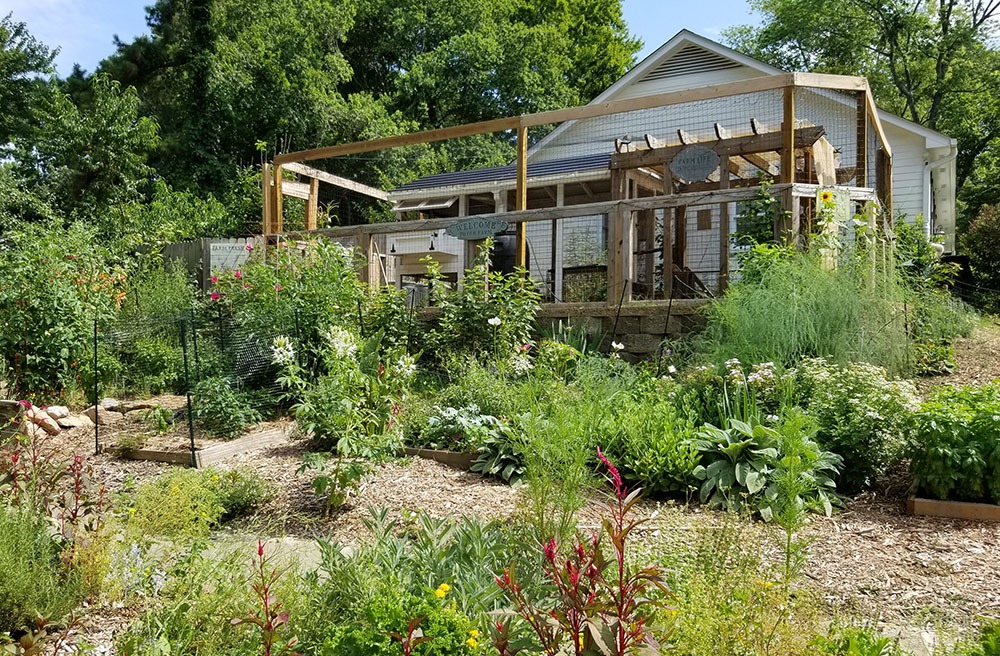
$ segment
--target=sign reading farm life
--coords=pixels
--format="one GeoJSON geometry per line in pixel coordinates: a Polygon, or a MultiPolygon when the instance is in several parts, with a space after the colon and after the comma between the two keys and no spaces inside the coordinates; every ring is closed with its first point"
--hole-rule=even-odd
{"type": "Polygon", "coordinates": [[[719,167],[720,157],[716,152],[704,146],[692,145],[681,150],[672,160],[670,164],[671,171],[678,177],[687,181],[704,180],[719,167]]]}
{"type": "Polygon", "coordinates": [[[473,218],[458,222],[447,227],[445,231],[448,235],[455,237],[462,240],[479,240],[505,232],[509,228],[509,224],[505,221],[497,219],[479,218],[473,218]]]}

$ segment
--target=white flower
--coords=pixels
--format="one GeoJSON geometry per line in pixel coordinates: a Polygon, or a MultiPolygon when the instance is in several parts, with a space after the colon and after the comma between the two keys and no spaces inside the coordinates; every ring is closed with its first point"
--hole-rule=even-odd
{"type": "Polygon", "coordinates": [[[611,346],[614,351],[620,351],[624,349],[624,344],[620,342],[611,341],[611,346]]]}
{"type": "Polygon", "coordinates": [[[272,360],[276,365],[283,366],[294,361],[295,357],[295,353],[291,342],[287,336],[279,336],[274,338],[272,345],[272,360]]]}
{"type": "Polygon", "coordinates": [[[416,372],[416,365],[413,358],[409,355],[405,355],[400,358],[396,364],[396,371],[398,375],[404,378],[411,378],[416,372]]]}
{"type": "Polygon", "coordinates": [[[497,327],[502,323],[501,319],[497,316],[493,316],[495,317],[489,318],[487,322],[490,326],[497,327]]]}
{"type": "Polygon", "coordinates": [[[511,365],[513,370],[516,375],[523,375],[529,372],[533,367],[531,360],[525,354],[521,353],[514,356],[511,361],[511,365]]]}
{"type": "Polygon", "coordinates": [[[764,418],[768,421],[773,422],[777,422],[780,418],[776,415],[770,414],[764,418]]]}
{"type": "Polygon", "coordinates": [[[358,348],[354,335],[347,330],[338,326],[332,325],[322,334],[329,347],[338,358],[346,358],[352,356],[358,348]]]}
{"type": "Polygon", "coordinates": [[[677,370],[675,366],[671,365],[669,365],[667,370],[669,374],[673,375],[677,373],[677,370]]]}

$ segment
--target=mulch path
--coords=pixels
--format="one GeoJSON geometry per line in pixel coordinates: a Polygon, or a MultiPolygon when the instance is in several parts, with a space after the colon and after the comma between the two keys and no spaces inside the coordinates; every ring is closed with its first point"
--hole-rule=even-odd
{"type": "Polygon", "coordinates": [[[919,378],[914,381],[921,394],[925,395],[935,387],[946,384],[955,385],[969,385],[980,386],[996,380],[1000,380],[1000,324],[996,318],[984,318],[982,323],[976,327],[970,337],[958,339],[955,344],[956,367],[952,374],[919,378]]]}

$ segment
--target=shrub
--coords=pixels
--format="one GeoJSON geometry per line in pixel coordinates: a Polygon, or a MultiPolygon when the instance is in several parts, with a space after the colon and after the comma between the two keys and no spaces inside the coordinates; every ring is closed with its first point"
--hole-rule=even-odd
{"type": "Polygon", "coordinates": [[[926,401],[916,415],[911,456],[911,470],[921,491],[940,499],[1000,502],[1000,444],[996,441],[1000,431],[1000,382],[981,387],[945,387],[938,390],[926,401]]]}
{"type": "Polygon", "coordinates": [[[866,259],[862,253],[849,254],[834,271],[825,269],[821,253],[788,253],[781,247],[758,247],[754,250],[748,275],[729,287],[723,297],[713,302],[708,311],[708,322],[703,339],[703,349],[716,364],[733,357],[745,362],[772,362],[780,366],[791,366],[804,357],[825,357],[842,364],[852,361],[864,361],[883,366],[893,372],[903,372],[907,367],[908,343],[901,309],[904,292],[892,263],[874,268],[873,261],[882,262],[882,258],[866,259]]]}
{"type": "Polygon", "coordinates": [[[220,522],[225,510],[221,500],[210,484],[205,471],[189,469],[174,469],[153,480],[142,484],[136,491],[130,507],[127,528],[128,534],[134,539],[149,539],[155,537],[180,538],[204,537],[220,522]]]}
{"type": "Polygon", "coordinates": [[[215,495],[223,510],[218,521],[224,522],[249,515],[269,501],[274,495],[274,489],[272,485],[255,472],[245,468],[240,468],[224,471],[210,468],[202,471],[202,476],[207,478],[207,486],[215,495]]]}
{"type": "Polygon", "coordinates": [[[263,419],[261,413],[256,409],[253,395],[235,388],[231,381],[222,377],[210,377],[197,382],[192,392],[193,415],[199,425],[214,436],[222,438],[231,438],[239,436],[249,428],[263,419]]]}
{"type": "Polygon", "coordinates": [[[846,492],[854,492],[871,483],[875,476],[900,457],[909,435],[912,415],[919,407],[915,388],[910,382],[890,379],[883,368],[863,363],[855,363],[840,367],[823,359],[804,360],[790,374],[794,384],[796,400],[818,423],[817,440],[822,447],[843,457],[843,468],[837,480],[838,488],[846,492]]]}
{"type": "Polygon", "coordinates": [[[467,452],[474,452],[485,442],[490,439],[496,439],[510,431],[509,426],[494,416],[481,413],[478,406],[473,404],[459,408],[434,406],[434,410],[428,418],[427,422],[416,441],[411,442],[411,446],[467,452]]]}
{"type": "Polygon", "coordinates": [[[489,359],[498,365],[507,364],[516,372],[525,366],[526,361],[521,348],[531,343],[531,333],[540,298],[525,270],[517,270],[510,274],[504,274],[492,268],[490,256],[493,240],[488,238],[483,244],[471,268],[466,271],[462,285],[457,291],[448,292],[441,279],[439,268],[430,267],[429,276],[433,282],[433,302],[442,309],[437,325],[428,336],[428,351],[443,354],[470,354],[480,359],[489,359]]]}
{"type": "Polygon", "coordinates": [[[985,309],[992,312],[1000,312],[1000,296],[997,292],[1000,288],[1000,262],[996,256],[1000,249],[1000,205],[984,206],[979,214],[969,225],[962,240],[963,249],[968,255],[978,288],[972,296],[985,309]]]}
{"type": "Polygon", "coordinates": [[[827,654],[833,656],[903,656],[904,653],[897,640],[880,635],[873,630],[861,627],[849,627],[835,631],[828,636],[815,639],[811,645],[821,654],[827,654]]]}
{"type": "Polygon", "coordinates": [[[0,505],[0,571],[5,572],[0,578],[0,632],[16,631],[33,626],[39,616],[51,622],[59,622],[73,609],[82,596],[78,578],[61,563],[59,546],[52,538],[45,520],[26,509],[17,509],[0,505]]]}
{"type": "Polygon", "coordinates": [[[116,307],[124,297],[124,272],[111,266],[106,252],[98,247],[93,229],[80,223],[65,228],[58,224],[45,222],[37,224],[25,223],[5,234],[5,242],[0,248],[0,357],[0,377],[7,378],[11,393],[17,398],[36,396],[56,397],[76,380],[76,372],[93,340],[94,319],[107,326],[113,317],[116,307]]]}

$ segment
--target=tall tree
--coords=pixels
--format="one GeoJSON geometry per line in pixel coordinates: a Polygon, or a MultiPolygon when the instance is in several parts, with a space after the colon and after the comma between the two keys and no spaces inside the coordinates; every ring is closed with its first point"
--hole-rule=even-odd
{"type": "Polygon", "coordinates": [[[750,5],[764,17],[760,26],[736,26],[725,33],[730,43],[739,50],[784,69],[866,75],[881,107],[913,121],[957,138],[960,151],[957,169],[960,197],[967,201],[967,214],[973,214],[990,194],[974,193],[968,183],[975,177],[977,167],[986,164],[984,154],[1000,149],[1000,105],[994,92],[1000,71],[1000,57],[992,45],[996,19],[1000,16],[1000,0],[750,0],[750,5]]]}
{"type": "Polygon", "coordinates": [[[48,76],[54,72],[52,64],[56,52],[49,49],[30,35],[24,23],[14,21],[10,13],[0,20],[0,149],[4,149],[16,137],[24,137],[38,124],[33,119],[37,103],[46,92],[48,76]]]}

